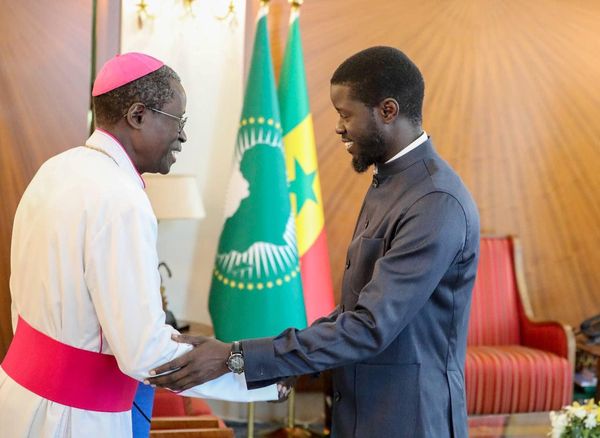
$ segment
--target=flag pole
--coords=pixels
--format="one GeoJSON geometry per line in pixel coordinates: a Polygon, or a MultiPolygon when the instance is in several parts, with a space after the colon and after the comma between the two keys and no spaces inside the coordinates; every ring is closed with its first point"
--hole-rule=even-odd
{"type": "Polygon", "coordinates": [[[265,435],[268,438],[310,438],[323,437],[323,435],[295,425],[295,389],[292,389],[287,400],[288,406],[288,410],[287,427],[276,429],[276,430],[265,435]]]}
{"type": "Polygon", "coordinates": [[[255,405],[254,407],[254,402],[250,402],[249,404],[248,402],[248,410],[247,433],[247,437],[250,438],[254,438],[254,411],[255,405]]]}
{"type": "MultiPolygon", "coordinates": [[[[254,402],[248,403],[247,420],[247,438],[254,438],[254,432],[255,410],[255,406],[254,402]]],[[[260,7],[267,7],[270,0],[260,0],[260,7]]]]}
{"type": "MultiPolygon", "coordinates": [[[[308,437],[312,436],[311,432],[302,428],[296,428],[295,425],[295,388],[292,387],[291,391],[288,398],[288,414],[287,431],[292,433],[288,433],[288,436],[306,436],[308,437]]],[[[292,14],[299,14],[299,9],[303,2],[303,0],[288,0],[291,6],[291,10],[292,14]]]]}
{"type": "Polygon", "coordinates": [[[295,390],[296,389],[292,388],[288,399],[288,422],[287,427],[292,429],[295,425],[295,390]]]}

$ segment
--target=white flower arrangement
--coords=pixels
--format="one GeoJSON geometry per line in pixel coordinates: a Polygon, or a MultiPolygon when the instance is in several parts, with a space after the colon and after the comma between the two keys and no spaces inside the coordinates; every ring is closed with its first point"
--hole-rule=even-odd
{"type": "Polygon", "coordinates": [[[600,438],[600,405],[596,404],[592,399],[583,404],[575,402],[572,405],[566,406],[560,411],[556,412],[554,411],[550,412],[550,418],[552,426],[552,430],[548,435],[554,438],[600,438]]]}

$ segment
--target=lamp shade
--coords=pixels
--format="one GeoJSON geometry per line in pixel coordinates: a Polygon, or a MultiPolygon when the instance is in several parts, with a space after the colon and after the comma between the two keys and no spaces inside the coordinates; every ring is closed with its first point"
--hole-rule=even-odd
{"type": "Polygon", "coordinates": [[[195,177],[191,175],[163,175],[147,174],[143,176],[146,184],[146,192],[156,216],[158,220],[181,219],[200,219],[205,216],[205,212],[195,177]]]}

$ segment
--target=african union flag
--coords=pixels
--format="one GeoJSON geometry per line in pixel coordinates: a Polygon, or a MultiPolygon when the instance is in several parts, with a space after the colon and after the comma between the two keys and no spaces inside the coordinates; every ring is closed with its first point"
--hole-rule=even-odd
{"type": "Polygon", "coordinates": [[[290,191],[296,217],[297,240],[299,253],[305,305],[308,323],[312,323],[316,319],[329,313],[334,308],[334,303],[323,211],[312,119],[310,112],[306,82],[299,22],[299,6],[292,7],[289,33],[281,72],[278,92],[281,114],[288,176],[290,180],[290,191]]]}
{"type": "Polygon", "coordinates": [[[226,203],[226,219],[218,247],[210,293],[209,308],[217,338],[226,341],[275,335],[287,327],[305,328],[306,324],[296,238],[294,215],[290,202],[282,144],[282,133],[267,28],[267,6],[263,4],[259,12],[251,64],[235,151],[234,163],[226,203]]]}

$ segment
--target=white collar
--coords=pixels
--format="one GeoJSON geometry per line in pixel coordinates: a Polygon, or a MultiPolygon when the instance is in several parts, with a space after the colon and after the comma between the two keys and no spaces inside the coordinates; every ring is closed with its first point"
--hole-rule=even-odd
{"type": "Polygon", "coordinates": [[[126,173],[139,183],[142,188],[145,188],[145,182],[135,167],[129,156],[119,141],[111,134],[103,129],[97,128],[88,139],[85,144],[87,146],[99,150],[99,152],[105,153],[116,162],[119,167],[123,169],[126,173]]]}
{"type": "Polygon", "coordinates": [[[420,145],[427,141],[428,137],[426,132],[424,130],[423,132],[419,137],[404,148],[394,156],[385,162],[385,164],[387,164],[391,162],[408,153],[420,145]]]}

